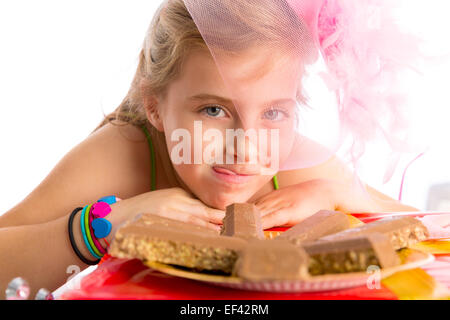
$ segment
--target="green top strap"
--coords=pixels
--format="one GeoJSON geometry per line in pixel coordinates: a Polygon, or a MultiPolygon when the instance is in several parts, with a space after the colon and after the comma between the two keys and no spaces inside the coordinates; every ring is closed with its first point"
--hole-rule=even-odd
{"type": "MultiPolygon", "coordinates": [[[[142,125],[141,127],[147,139],[150,151],[151,161],[151,191],[155,191],[156,189],[156,166],[155,153],[151,137],[149,132],[146,126],[142,125]]],[[[277,190],[279,189],[279,186],[276,174],[273,178],[273,181],[274,189],[277,190]]]]}
{"type": "Polygon", "coordinates": [[[273,178],[273,181],[274,189],[277,190],[279,189],[279,186],[276,174],[273,178]]]}

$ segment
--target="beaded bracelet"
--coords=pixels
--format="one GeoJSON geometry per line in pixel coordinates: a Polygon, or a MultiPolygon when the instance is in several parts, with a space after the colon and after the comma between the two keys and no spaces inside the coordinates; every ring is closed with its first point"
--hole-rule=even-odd
{"type": "Polygon", "coordinates": [[[114,204],[115,203],[120,200],[120,199],[113,195],[109,196],[106,196],[101,198],[96,202],[104,202],[110,205],[114,204]]]}
{"type": "Polygon", "coordinates": [[[87,248],[89,251],[95,258],[100,259],[101,259],[101,256],[96,253],[93,249],[89,241],[88,238],[87,231],[88,233],[89,228],[86,228],[86,210],[92,205],[88,205],[83,208],[81,215],[81,222],[80,220],[82,235],[83,235],[83,239],[87,248]]]}
{"type": "MultiPolygon", "coordinates": [[[[109,196],[106,196],[101,198],[96,202],[105,202],[110,205],[111,205],[119,201],[121,201],[121,199],[113,195],[109,196]]],[[[105,238],[101,238],[106,244],[106,248],[109,248],[110,245],[106,239],[106,236],[105,238]]]]}
{"type": "Polygon", "coordinates": [[[74,209],[69,218],[68,225],[69,240],[74,251],[80,260],[84,262],[85,264],[90,265],[94,265],[98,264],[101,260],[92,261],[85,258],[79,250],[76,244],[73,233],[73,222],[75,217],[78,212],[82,211],[83,207],[79,207],[75,209],[74,209]]]}
{"type": "Polygon", "coordinates": [[[100,244],[99,239],[103,239],[107,245],[104,247],[108,248],[109,244],[105,238],[108,236],[112,228],[111,223],[107,220],[102,218],[107,216],[112,210],[110,206],[111,205],[121,200],[112,195],[100,198],[97,202],[92,205],[89,211],[88,216],[88,225],[85,229],[89,228],[90,234],[88,232],[88,241],[92,244],[89,240],[91,237],[93,244],[93,249],[95,252],[95,247],[102,255],[107,253],[103,246],[100,244]]]}
{"type": "Polygon", "coordinates": [[[93,205],[91,205],[87,211],[86,215],[87,225],[85,227],[88,232],[87,233],[88,240],[92,247],[92,248],[96,254],[103,256],[107,252],[105,250],[98,241],[95,235],[94,230],[92,225],[93,217],[92,213],[93,205]]]}
{"type": "Polygon", "coordinates": [[[112,196],[101,197],[94,205],[88,205],[83,208],[78,208],[73,211],[69,219],[69,236],[72,247],[79,258],[87,264],[94,265],[99,262],[103,255],[107,253],[104,247],[100,244],[99,239],[103,239],[107,246],[105,247],[109,247],[109,243],[106,241],[105,237],[109,235],[112,227],[110,222],[103,218],[111,212],[110,204],[113,204],[122,199],[112,196]],[[94,257],[98,259],[97,261],[91,261],[85,258],[78,249],[74,240],[73,233],[73,224],[74,216],[80,211],[82,211],[80,220],[81,230],[84,242],[88,250],[94,257]]]}
{"type": "Polygon", "coordinates": [[[93,205],[93,209],[91,211],[91,215],[93,218],[91,226],[94,230],[95,237],[99,239],[103,239],[108,236],[111,231],[112,227],[111,223],[107,220],[102,218],[107,216],[112,210],[109,204],[113,204],[116,202],[116,198],[113,196],[109,196],[111,197],[106,197],[99,200],[93,205]]]}
{"type": "Polygon", "coordinates": [[[85,224],[84,227],[86,231],[86,236],[91,247],[95,254],[101,257],[105,254],[100,251],[106,252],[101,246],[96,237],[94,233],[94,229],[92,223],[92,216],[91,212],[92,212],[93,205],[92,204],[87,207],[84,219],[85,224]]]}

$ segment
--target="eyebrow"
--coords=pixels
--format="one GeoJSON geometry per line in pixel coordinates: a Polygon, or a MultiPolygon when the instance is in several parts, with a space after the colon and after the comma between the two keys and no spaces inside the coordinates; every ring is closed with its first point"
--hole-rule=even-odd
{"type": "Polygon", "coordinates": [[[198,101],[207,100],[215,100],[220,101],[224,103],[230,103],[233,101],[230,99],[219,96],[205,93],[200,93],[202,94],[199,94],[189,97],[188,100],[198,101]]]}
{"type": "MultiPolygon", "coordinates": [[[[222,103],[227,104],[232,103],[232,100],[227,98],[211,94],[203,93],[192,96],[187,99],[190,100],[195,101],[214,100],[219,101],[222,103]]],[[[283,98],[285,99],[277,99],[269,102],[266,104],[271,105],[285,103],[296,103],[296,100],[288,98],[283,98]]]]}

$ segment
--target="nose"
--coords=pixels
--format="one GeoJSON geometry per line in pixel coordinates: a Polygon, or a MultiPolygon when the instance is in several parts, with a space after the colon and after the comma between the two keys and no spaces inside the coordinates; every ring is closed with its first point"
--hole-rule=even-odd
{"type": "Polygon", "coordinates": [[[258,131],[255,125],[247,121],[246,123],[239,119],[234,128],[226,130],[226,154],[227,164],[258,164],[258,131]]]}

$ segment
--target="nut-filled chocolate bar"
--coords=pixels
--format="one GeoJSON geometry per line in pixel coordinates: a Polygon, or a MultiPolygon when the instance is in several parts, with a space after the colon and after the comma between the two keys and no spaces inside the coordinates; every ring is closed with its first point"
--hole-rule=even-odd
{"type": "Polygon", "coordinates": [[[359,227],[345,230],[335,234],[320,238],[318,241],[335,241],[341,239],[375,233],[381,233],[387,236],[396,250],[407,247],[417,242],[422,241],[427,239],[429,235],[428,231],[424,225],[418,220],[412,217],[392,217],[369,223],[359,227]]]}
{"type": "Polygon", "coordinates": [[[341,212],[322,210],[302,221],[281,234],[274,240],[288,240],[297,245],[298,245],[306,241],[313,241],[322,237],[342,231],[350,228],[350,221],[347,215],[341,212]]]}
{"type": "Polygon", "coordinates": [[[110,255],[120,258],[135,258],[145,261],[153,261],[190,268],[196,271],[218,271],[228,274],[232,274],[249,281],[258,281],[299,280],[318,275],[353,272],[365,272],[370,265],[386,268],[398,265],[400,260],[395,250],[425,239],[428,235],[426,228],[416,219],[409,217],[400,217],[385,219],[349,230],[349,220],[346,214],[329,211],[321,211],[303,221],[273,240],[263,240],[264,236],[259,213],[252,204],[235,204],[228,207],[221,234],[208,228],[161,217],[153,214],[142,214],[127,222],[118,229],[109,250],[110,255]]]}
{"type": "Polygon", "coordinates": [[[252,204],[246,203],[236,203],[226,207],[226,214],[223,220],[223,224],[221,230],[221,235],[228,236],[238,237],[246,239],[250,239],[254,238],[259,239],[265,239],[264,233],[262,227],[260,214],[256,207],[252,204]]]}
{"type": "Polygon", "coordinates": [[[246,247],[240,254],[235,266],[233,273],[241,278],[254,281],[269,280],[294,280],[303,279],[308,276],[308,256],[301,247],[296,246],[285,240],[274,241],[272,240],[250,240],[246,247]]]}
{"type": "Polygon", "coordinates": [[[309,256],[310,260],[309,269],[309,273],[314,276],[319,275],[335,273],[357,272],[366,271],[368,267],[372,265],[384,268],[395,266],[400,264],[400,260],[389,239],[387,236],[379,233],[375,233],[347,239],[342,239],[331,242],[322,242],[306,243],[303,247],[309,256]]]}
{"type": "Polygon", "coordinates": [[[216,270],[231,273],[239,251],[243,249],[246,243],[243,239],[221,236],[209,229],[202,227],[149,214],[143,214],[137,219],[122,226],[117,232],[109,250],[110,255],[120,258],[137,258],[146,261],[153,261],[202,270],[216,270]]]}
{"type": "Polygon", "coordinates": [[[137,226],[142,226],[156,224],[162,225],[168,227],[176,228],[180,228],[183,230],[191,230],[214,235],[218,235],[217,231],[201,226],[176,220],[163,217],[153,214],[139,214],[132,219],[126,222],[123,226],[126,226],[131,224],[137,226]]]}

